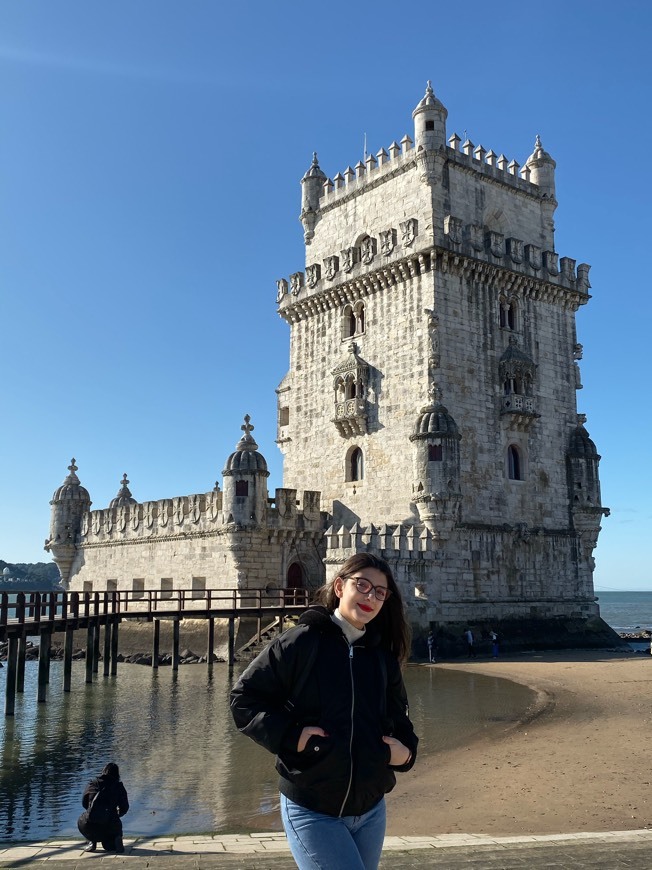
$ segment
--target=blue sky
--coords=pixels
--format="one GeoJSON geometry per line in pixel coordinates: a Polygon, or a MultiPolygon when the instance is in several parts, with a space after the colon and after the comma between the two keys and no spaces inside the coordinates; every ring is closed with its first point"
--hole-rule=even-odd
{"type": "Polygon", "coordinates": [[[467,4],[429,2],[360,4],[291,2],[222,4],[214,0],[5,0],[0,6],[0,287],[3,355],[0,491],[0,557],[11,562],[44,560],[50,498],[74,455],[95,507],[107,506],[126,471],[138,501],[210,490],[239,437],[242,416],[251,413],[255,436],[271,468],[270,489],[281,485],[282,461],[276,446],[275,389],[288,367],[288,329],[275,312],[275,280],[303,267],[299,182],[315,149],[329,177],[361,159],[365,133],[370,153],[413,131],[411,113],[429,80],[449,111],[448,129],[523,164],[538,133],[557,163],[557,252],[591,264],[592,301],[578,313],[578,339],[585,346],[578,406],[601,453],[602,501],[611,508],[597,551],[596,587],[652,589],[647,548],[652,512],[647,440],[650,429],[650,279],[645,262],[650,239],[650,8],[648,2],[572,2],[467,4]]]}

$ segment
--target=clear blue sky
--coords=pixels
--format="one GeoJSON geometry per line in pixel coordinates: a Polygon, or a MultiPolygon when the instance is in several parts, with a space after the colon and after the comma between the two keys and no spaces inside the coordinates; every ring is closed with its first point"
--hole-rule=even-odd
{"type": "Polygon", "coordinates": [[[276,387],[288,368],[288,329],[275,312],[275,280],[303,267],[299,181],[316,149],[323,169],[330,177],[361,158],[365,132],[371,153],[413,131],[411,114],[429,79],[449,112],[448,129],[524,163],[538,132],[557,163],[557,251],[591,265],[592,301],[578,313],[578,340],[585,345],[578,410],[588,415],[587,428],[600,450],[603,503],[611,507],[596,553],[598,587],[652,589],[648,550],[652,511],[648,439],[652,421],[650,402],[650,160],[650,4],[645,2],[445,3],[246,2],[221,4],[215,0],[5,0],[0,6],[0,273],[3,364],[0,490],[0,557],[10,562],[48,560],[42,548],[49,524],[49,501],[74,455],[96,508],[107,506],[126,471],[138,501],[210,490],[239,437],[243,413],[251,413],[256,439],[271,468],[270,488],[281,485],[281,458],[276,446],[276,387]]]}

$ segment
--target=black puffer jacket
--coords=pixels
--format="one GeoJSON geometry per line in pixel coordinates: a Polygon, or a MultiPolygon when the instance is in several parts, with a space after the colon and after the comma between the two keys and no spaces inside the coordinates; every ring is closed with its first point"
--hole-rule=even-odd
{"type": "Polygon", "coordinates": [[[127,813],[129,808],[128,796],[125,788],[122,782],[116,778],[105,775],[101,775],[90,781],[84,792],[82,799],[82,804],[84,809],[88,809],[90,801],[101,789],[106,793],[102,796],[103,803],[109,806],[112,819],[116,820],[127,813]]]}
{"type": "Polygon", "coordinates": [[[378,636],[370,623],[364,636],[351,646],[325,607],[317,606],[308,609],[302,616],[297,627],[286,632],[273,642],[247,667],[231,692],[231,710],[238,729],[276,755],[276,767],[280,775],[280,791],[291,800],[311,810],[333,816],[360,815],[370,810],[396,784],[394,770],[409,770],[414,763],[418,741],[408,716],[407,699],[398,661],[393,655],[380,648],[378,636]],[[411,750],[412,757],[406,766],[389,767],[390,747],[382,741],[383,735],[395,737],[411,750]],[[327,732],[327,737],[312,736],[303,752],[296,752],[302,728],[309,725],[319,726],[327,732]],[[310,667],[310,675],[297,698],[293,691],[306,667],[310,667]]]}

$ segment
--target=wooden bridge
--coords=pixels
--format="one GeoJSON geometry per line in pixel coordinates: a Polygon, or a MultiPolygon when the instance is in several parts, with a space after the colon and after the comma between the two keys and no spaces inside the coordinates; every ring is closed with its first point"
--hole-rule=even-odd
{"type": "Polygon", "coordinates": [[[236,621],[243,618],[256,620],[256,626],[251,639],[242,649],[261,641],[270,623],[275,621],[280,632],[286,619],[300,614],[308,604],[308,591],[301,589],[257,589],[237,590],[206,590],[164,590],[69,592],[65,591],[0,593],[0,642],[7,642],[7,675],[5,691],[5,716],[14,715],[16,693],[24,692],[27,637],[39,636],[38,682],[38,702],[46,702],[53,633],[64,633],[63,692],[70,692],[73,654],[73,632],[86,629],[86,683],[92,683],[102,657],[104,677],[117,675],[119,643],[119,625],[126,620],[152,622],[152,668],[158,668],[161,619],[173,622],[172,668],[177,671],[179,664],[180,627],[184,619],[205,620],[207,624],[207,665],[212,668],[216,620],[228,621],[227,659],[230,665],[236,660],[236,621]],[[100,655],[102,629],[104,654],[100,655]]]}

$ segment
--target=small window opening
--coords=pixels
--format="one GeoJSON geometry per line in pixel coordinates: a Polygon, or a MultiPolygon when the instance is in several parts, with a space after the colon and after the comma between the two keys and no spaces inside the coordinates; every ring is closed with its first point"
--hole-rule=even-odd
{"type": "Polygon", "coordinates": [[[435,127],[434,126],[434,120],[426,120],[425,127],[426,131],[434,131],[435,127]]]}
{"type": "Polygon", "coordinates": [[[511,444],[508,448],[508,475],[510,480],[522,480],[522,467],[521,458],[517,447],[511,444]]]}
{"type": "Polygon", "coordinates": [[[358,481],[363,479],[364,470],[362,449],[356,447],[351,453],[349,459],[349,480],[354,481],[358,481]]]}
{"type": "Polygon", "coordinates": [[[443,448],[441,444],[430,444],[428,447],[428,460],[432,462],[438,462],[443,460],[443,448]]]}
{"type": "Polygon", "coordinates": [[[248,481],[241,480],[237,480],[235,484],[235,493],[236,497],[248,497],[248,481]]]}
{"type": "Polygon", "coordinates": [[[281,407],[279,411],[279,426],[287,426],[289,423],[289,407],[281,407]]]}

